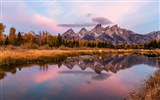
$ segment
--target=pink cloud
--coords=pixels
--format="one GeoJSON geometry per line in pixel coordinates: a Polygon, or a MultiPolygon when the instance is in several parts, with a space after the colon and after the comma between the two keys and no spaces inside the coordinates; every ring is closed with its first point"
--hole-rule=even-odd
{"type": "MultiPolygon", "coordinates": [[[[63,29],[61,27],[57,27],[58,22],[59,21],[54,18],[56,16],[50,16],[50,18],[48,15],[50,14],[43,15],[36,12],[30,8],[29,7],[25,2],[18,2],[18,6],[17,7],[17,3],[13,3],[15,2],[11,3],[4,3],[3,6],[3,16],[2,16],[4,24],[8,26],[7,27],[8,31],[10,27],[13,26],[18,29],[16,30],[18,31],[22,31],[27,32],[31,30],[38,32],[44,30],[46,30],[54,34],[58,34],[57,33],[62,31],[63,29]],[[9,24],[10,26],[7,25],[9,24]],[[47,15],[48,17],[46,17],[47,15]]],[[[32,4],[35,6],[37,5],[32,4]]]]}
{"type": "Polygon", "coordinates": [[[40,28],[45,29],[46,28],[50,30],[58,33],[59,32],[61,32],[59,31],[63,29],[57,26],[58,22],[56,20],[48,18],[48,17],[38,14],[35,14],[33,18],[33,23],[40,27],[40,28]]]}

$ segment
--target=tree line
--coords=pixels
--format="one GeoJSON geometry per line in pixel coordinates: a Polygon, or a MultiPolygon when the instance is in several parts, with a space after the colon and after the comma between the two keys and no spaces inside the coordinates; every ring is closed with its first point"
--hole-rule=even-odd
{"type": "Polygon", "coordinates": [[[94,41],[80,40],[75,38],[67,39],[65,38],[67,37],[62,38],[62,37],[59,33],[58,36],[51,35],[49,32],[45,31],[39,32],[39,34],[37,35],[34,34],[29,32],[29,33],[21,35],[23,34],[20,32],[19,31],[16,35],[16,28],[12,27],[10,29],[9,35],[7,35],[3,34],[4,30],[5,30],[6,26],[1,23],[0,24],[0,45],[2,46],[9,45],[18,46],[25,45],[27,43],[36,45],[40,46],[47,45],[50,47],[58,47],[62,46],[74,48],[72,47],[92,47],[105,48],[107,45],[107,43],[103,41],[99,40],[98,41],[94,41]]]}
{"type": "Polygon", "coordinates": [[[151,40],[149,43],[141,44],[124,44],[120,45],[110,46],[110,48],[119,49],[153,49],[160,48],[160,40],[156,39],[151,40]]]}
{"type": "Polygon", "coordinates": [[[40,46],[46,45],[50,47],[58,47],[62,46],[74,48],[75,47],[89,47],[94,48],[96,47],[101,48],[105,48],[122,49],[149,49],[160,48],[160,41],[156,39],[153,40],[148,43],[144,44],[128,44],[116,45],[108,44],[105,42],[101,40],[93,41],[92,39],[91,41],[85,40],[80,40],[75,38],[67,39],[65,38],[67,37],[62,38],[62,37],[59,33],[58,36],[51,35],[49,32],[45,31],[39,32],[39,35],[35,35],[35,34],[29,32],[29,33],[21,35],[23,34],[20,32],[16,33],[16,28],[12,27],[10,29],[9,35],[6,35],[2,33],[5,31],[6,26],[1,23],[0,24],[0,46],[11,45],[15,46],[19,46],[27,44],[35,45],[40,46]]]}

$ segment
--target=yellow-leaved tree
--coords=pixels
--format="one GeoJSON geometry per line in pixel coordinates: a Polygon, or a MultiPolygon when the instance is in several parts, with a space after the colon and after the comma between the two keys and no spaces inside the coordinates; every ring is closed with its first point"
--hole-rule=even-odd
{"type": "Polygon", "coordinates": [[[9,40],[10,44],[14,45],[16,41],[16,30],[13,26],[12,28],[11,26],[9,36],[9,40]]]}

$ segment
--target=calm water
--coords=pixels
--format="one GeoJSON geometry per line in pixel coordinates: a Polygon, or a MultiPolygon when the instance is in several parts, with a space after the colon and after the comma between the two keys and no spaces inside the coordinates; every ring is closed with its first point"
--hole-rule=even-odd
{"type": "Polygon", "coordinates": [[[124,56],[120,55],[115,55],[113,56],[104,57],[92,56],[85,56],[69,58],[66,61],[59,64],[36,65],[19,67],[13,68],[1,68],[0,74],[1,86],[1,90],[0,99],[3,100],[61,100],[63,99],[68,100],[75,100],[80,99],[85,100],[83,99],[90,100],[120,100],[125,98],[131,90],[137,88],[139,84],[145,80],[147,76],[155,72],[158,68],[159,63],[155,60],[142,56],[128,55],[124,56]]]}

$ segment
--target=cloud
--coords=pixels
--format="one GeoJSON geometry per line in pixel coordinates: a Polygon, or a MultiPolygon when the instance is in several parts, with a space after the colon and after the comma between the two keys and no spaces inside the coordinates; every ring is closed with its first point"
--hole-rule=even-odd
{"type": "MultiPolygon", "coordinates": [[[[138,22],[142,22],[144,18],[150,14],[143,11],[142,10],[142,9],[148,11],[148,10],[152,13],[154,13],[150,10],[153,9],[153,8],[149,9],[148,9],[151,5],[155,5],[153,3],[145,2],[140,2],[142,3],[136,2],[99,2],[93,3],[95,2],[90,2],[86,3],[82,2],[79,3],[73,2],[71,8],[72,10],[70,11],[72,15],[69,16],[77,15],[80,16],[88,15],[86,14],[91,13],[92,15],[92,17],[102,16],[107,18],[111,20],[114,24],[118,24],[119,26],[131,29],[138,24],[140,23],[138,22]],[[137,23],[136,25],[132,25],[136,23],[137,23]],[[79,12],[81,13],[76,13],[79,12]],[[75,8],[77,9],[74,9],[75,8]]],[[[155,10],[157,8],[155,7],[154,7],[155,10]]],[[[144,29],[141,30],[144,31],[144,29]]],[[[135,31],[134,29],[133,31],[135,31]]],[[[146,23],[146,20],[145,21],[146,23]]]]}
{"type": "Polygon", "coordinates": [[[35,14],[33,18],[33,21],[31,21],[42,29],[48,28],[47,29],[52,31],[55,32],[59,32],[59,30],[63,30],[61,28],[56,26],[57,25],[57,21],[46,17],[42,15],[38,14],[35,14]]]}
{"type": "Polygon", "coordinates": [[[103,25],[112,24],[112,22],[108,19],[104,17],[95,17],[97,18],[92,18],[92,21],[95,22],[99,23],[103,25]]]}
{"type": "Polygon", "coordinates": [[[3,5],[3,16],[2,14],[4,24],[8,27],[6,29],[8,32],[5,31],[5,33],[9,33],[9,27],[14,26],[17,30],[18,31],[22,31],[26,32],[32,30],[36,32],[38,32],[44,29],[52,33],[62,32],[68,27],[78,28],[79,27],[86,27],[90,28],[90,26],[94,26],[98,23],[100,23],[103,25],[112,22],[119,25],[119,26],[124,27],[131,30],[144,33],[146,31],[144,27],[140,29],[139,25],[146,26],[150,30],[155,30],[158,25],[158,3],[144,2],[138,3],[140,2],[85,2],[51,2],[46,2],[4,2],[3,5]],[[46,20],[42,22],[41,23],[41,19],[39,23],[37,18],[46,20]],[[154,22],[153,28],[152,28],[148,25],[153,23],[154,20],[154,22]],[[155,23],[154,18],[156,21],[155,23]],[[150,12],[152,13],[147,13],[150,12]]]}
{"type": "MultiPolygon", "coordinates": [[[[9,29],[12,25],[13,26],[18,30],[16,31],[21,31],[26,32],[32,30],[38,33],[39,31],[46,30],[54,34],[61,32],[63,29],[59,27],[57,27],[58,22],[59,23],[57,18],[56,17],[63,12],[59,5],[56,3],[50,3],[52,4],[44,3],[32,3],[18,2],[18,6],[17,7],[17,3],[4,3],[3,6],[3,13],[4,11],[2,18],[3,16],[3,21],[7,28],[6,30],[9,31],[9,29]],[[42,8],[39,10],[35,9],[37,8],[42,8]],[[42,9],[45,7],[46,7],[46,9],[42,9]],[[16,17],[13,16],[17,15],[16,16],[16,17]],[[11,12],[13,13],[8,13],[11,12]],[[55,7],[52,7],[53,6],[55,7]],[[11,17],[12,16],[14,17],[11,17]]],[[[9,33],[7,32],[6,32],[4,33],[9,33]]]]}
{"type": "Polygon", "coordinates": [[[56,26],[65,27],[85,27],[94,26],[96,24],[94,23],[89,23],[81,22],[83,23],[78,23],[68,24],[70,23],[66,24],[59,24],[56,26]]]}
{"type": "Polygon", "coordinates": [[[108,24],[112,24],[112,22],[108,19],[104,17],[94,17],[96,18],[92,18],[90,22],[81,22],[73,23],[59,24],[56,26],[65,27],[87,27],[94,26],[98,24],[107,25],[108,24]]]}
{"type": "Polygon", "coordinates": [[[85,16],[88,17],[89,17],[93,14],[89,13],[85,16]]]}

